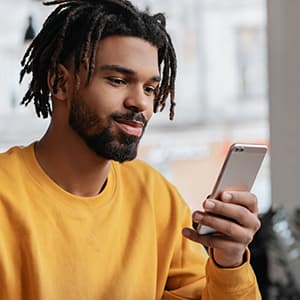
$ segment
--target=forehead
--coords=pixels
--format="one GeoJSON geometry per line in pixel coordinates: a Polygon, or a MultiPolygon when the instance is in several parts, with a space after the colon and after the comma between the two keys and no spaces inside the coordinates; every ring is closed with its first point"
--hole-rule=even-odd
{"type": "Polygon", "coordinates": [[[148,42],[140,38],[135,37],[119,36],[109,36],[100,41],[97,49],[95,62],[97,67],[101,67],[101,65],[119,65],[130,69],[136,72],[149,73],[149,76],[159,75],[158,56],[158,49],[154,46],[148,42]]]}

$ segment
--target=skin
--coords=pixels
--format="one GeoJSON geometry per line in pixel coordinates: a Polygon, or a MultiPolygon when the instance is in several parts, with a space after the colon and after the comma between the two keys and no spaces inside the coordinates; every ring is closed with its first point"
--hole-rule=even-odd
{"type": "MultiPolygon", "coordinates": [[[[157,49],[149,43],[137,38],[115,36],[106,38],[100,42],[97,50],[95,64],[95,71],[88,85],[86,86],[87,71],[82,67],[79,76],[80,84],[78,90],[72,64],[67,68],[59,64],[60,79],[58,89],[55,94],[52,87],[55,80],[54,75],[49,74],[48,83],[52,95],[53,111],[51,123],[46,134],[36,146],[36,155],[39,162],[49,177],[68,192],[82,196],[96,196],[104,185],[109,172],[110,160],[100,156],[87,146],[85,142],[69,124],[70,113],[73,101],[81,101],[104,122],[112,113],[123,114],[134,112],[140,115],[147,121],[152,117],[153,109],[154,91],[159,82],[160,76],[158,62],[157,49]]],[[[111,130],[114,134],[122,133],[131,136],[140,137],[143,131],[142,122],[131,123],[112,121],[111,130]]],[[[85,129],[88,134],[94,134],[102,124],[96,126],[91,126],[85,129]]]]}
{"type": "MultiPolygon", "coordinates": [[[[138,139],[142,136],[144,123],[113,119],[110,115],[133,113],[141,115],[145,121],[149,121],[153,113],[154,90],[158,85],[160,78],[158,63],[157,48],[142,39],[131,37],[112,36],[104,39],[100,42],[96,54],[95,71],[89,84],[85,85],[87,75],[86,70],[82,68],[79,75],[79,89],[76,80],[72,64],[68,66],[59,65],[60,79],[58,88],[55,94],[52,88],[55,77],[49,73],[48,84],[52,96],[53,110],[51,122],[46,133],[35,146],[36,156],[41,166],[51,179],[67,191],[79,196],[90,197],[99,194],[104,186],[110,169],[111,160],[98,154],[88,146],[82,137],[69,122],[72,105],[74,109],[74,102],[83,104],[84,111],[89,110],[99,122],[84,129],[86,134],[94,134],[104,126],[109,125],[110,132],[117,136],[121,133],[138,139]]],[[[246,249],[260,225],[257,215],[257,205],[256,197],[251,193],[231,191],[221,195],[222,201],[214,199],[207,199],[204,203],[205,212],[196,211],[193,215],[193,221],[215,228],[220,233],[216,235],[199,236],[192,228],[184,228],[182,233],[187,238],[212,248],[215,262],[222,267],[236,267],[243,263],[243,256],[246,249]],[[235,219],[237,223],[215,216],[219,214],[235,219]]],[[[121,142],[116,138],[114,142],[116,147],[122,147],[121,142]]]]}

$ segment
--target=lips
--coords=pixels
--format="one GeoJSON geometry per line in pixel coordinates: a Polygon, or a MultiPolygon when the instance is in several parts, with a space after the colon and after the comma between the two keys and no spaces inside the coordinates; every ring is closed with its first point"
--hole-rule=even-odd
{"type": "Polygon", "coordinates": [[[140,137],[142,134],[144,126],[144,123],[139,121],[131,120],[125,120],[119,119],[115,121],[117,122],[116,123],[121,130],[126,134],[135,136],[140,137]]]}

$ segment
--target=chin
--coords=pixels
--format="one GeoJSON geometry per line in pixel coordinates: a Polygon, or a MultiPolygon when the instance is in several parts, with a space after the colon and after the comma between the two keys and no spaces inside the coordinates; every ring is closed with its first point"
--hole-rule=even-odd
{"type": "Polygon", "coordinates": [[[106,148],[101,147],[98,149],[91,149],[99,156],[108,160],[111,160],[116,161],[121,163],[134,160],[137,156],[137,146],[133,146],[113,147],[104,147],[106,148]]]}

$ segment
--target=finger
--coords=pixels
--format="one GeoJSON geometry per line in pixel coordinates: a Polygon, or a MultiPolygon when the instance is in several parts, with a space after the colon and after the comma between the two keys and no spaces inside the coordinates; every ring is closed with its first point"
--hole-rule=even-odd
{"type": "Polygon", "coordinates": [[[226,250],[230,249],[231,253],[237,251],[241,252],[241,248],[245,248],[246,246],[241,247],[241,243],[232,240],[223,235],[212,234],[210,235],[204,235],[199,237],[197,241],[207,247],[215,249],[222,249],[226,250]]]}
{"type": "Polygon", "coordinates": [[[247,192],[246,192],[226,191],[221,194],[221,200],[226,203],[233,203],[244,207],[248,209],[252,212],[258,215],[258,211],[257,198],[253,193],[247,192]]]}
{"type": "Polygon", "coordinates": [[[230,239],[234,241],[238,241],[242,243],[248,244],[252,241],[254,233],[256,232],[256,229],[251,227],[242,226],[231,220],[225,219],[215,215],[205,213],[205,214],[198,212],[193,215],[194,222],[211,227],[219,233],[221,233],[226,236],[230,239]]]}
{"type": "Polygon", "coordinates": [[[236,250],[240,250],[241,246],[241,243],[233,240],[219,233],[206,235],[200,235],[196,232],[193,230],[189,228],[185,228],[182,230],[182,234],[187,238],[195,242],[200,243],[205,246],[208,247],[218,249],[231,249],[232,251],[236,250]]]}
{"type": "Polygon", "coordinates": [[[203,203],[206,212],[215,215],[215,217],[219,216],[223,216],[229,219],[233,220],[242,226],[248,228],[250,228],[256,231],[260,226],[260,222],[256,214],[252,213],[249,209],[243,206],[234,203],[226,203],[222,201],[212,199],[208,199],[203,203]]]}

